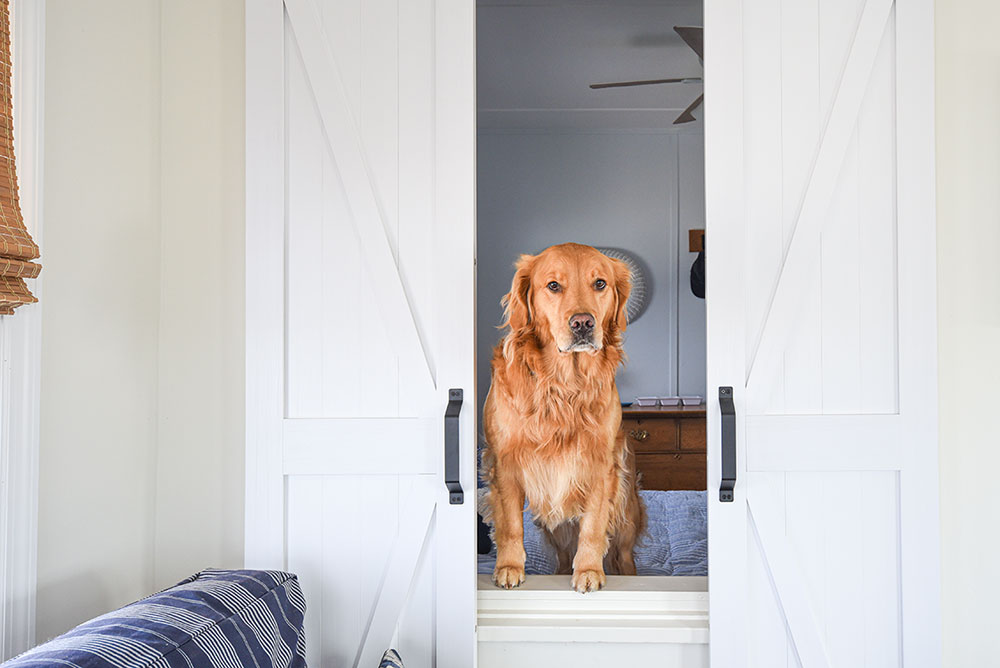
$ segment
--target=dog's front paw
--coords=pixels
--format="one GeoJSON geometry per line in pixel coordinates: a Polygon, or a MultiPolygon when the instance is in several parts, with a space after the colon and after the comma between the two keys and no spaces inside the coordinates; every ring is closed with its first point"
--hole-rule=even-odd
{"type": "Polygon", "coordinates": [[[607,580],[603,570],[580,570],[574,572],[572,578],[572,587],[579,593],[583,594],[601,589],[607,580]]]}
{"type": "Polygon", "coordinates": [[[525,581],[525,572],[523,566],[509,566],[499,567],[499,566],[494,569],[493,580],[494,584],[498,587],[506,589],[513,589],[525,581]]]}

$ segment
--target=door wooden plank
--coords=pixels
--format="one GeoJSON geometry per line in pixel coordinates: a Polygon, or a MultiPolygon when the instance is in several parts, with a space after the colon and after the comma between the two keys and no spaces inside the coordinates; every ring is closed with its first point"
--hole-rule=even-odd
{"type": "Polygon", "coordinates": [[[789,545],[782,529],[784,510],[776,500],[769,497],[767,486],[752,486],[747,499],[752,533],[763,556],[798,658],[803,668],[830,668],[830,662],[825,642],[818,624],[818,618],[808,597],[808,588],[796,558],[789,545]]]}
{"type": "MultiPolygon", "coordinates": [[[[287,552],[288,568],[298,576],[302,588],[306,595],[308,613],[305,617],[305,630],[307,639],[307,662],[314,665],[336,665],[336,658],[327,655],[325,648],[332,640],[331,634],[325,632],[325,627],[336,614],[337,607],[328,608],[323,594],[325,566],[324,533],[320,524],[322,519],[324,479],[317,476],[303,477],[288,480],[287,488],[288,510],[287,532],[288,540],[287,552]]],[[[351,606],[350,597],[341,595],[338,606],[351,606]]],[[[339,629],[341,634],[348,629],[339,629]]]]}
{"type": "Polygon", "coordinates": [[[863,597],[863,614],[866,624],[864,640],[866,666],[900,666],[900,583],[898,546],[889,553],[876,548],[891,539],[894,543],[899,533],[899,505],[898,474],[890,472],[863,472],[861,500],[863,511],[859,535],[865,554],[877,557],[861,559],[861,589],[868,594],[863,597]]]}
{"type": "MultiPolygon", "coordinates": [[[[322,504],[315,508],[300,508],[299,512],[312,516],[313,530],[322,533],[322,572],[321,595],[324,609],[322,665],[348,666],[360,641],[365,616],[373,601],[364,597],[363,579],[356,555],[363,554],[362,529],[369,520],[365,512],[377,503],[367,503],[367,495],[381,491],[364,477],[322,477],[322,504]]],[[[290,485],[301,478],[297,477],[289,477],[290,485]]]]}
{"type": "Polygon", "coordinates": [[[835,100],[822,135],[788,249],[756,352],[749,366],[747,380],[751,400],[757,401],[764,394],[760,388],[761,382],[769,382],[768,375],[757,370],[771,367],[781,354],[803,298],[811,287],[808,278],[817,261],[823,222],[849,142],[858,118],[858,114],[890,12],[893,0],[867,0],[835,100]]]}
{"type": "MultiPolygon", "coordinates": [[[[826,608],[823,618],[826,642],[832,664],[836,666],[865,666],[865,643],[857,641],[865,636],[866,618],[857,613],[858,602],[867,599],[875,593],[863,589],[858,567],[859,562],[885,559],[884,545],[895,542],[895,536],[886,536],[879,542],[866,544],[859,540],[859,529],[863,524],[867,509],[861,505],[863,490],[862,472],[849,472],[826,476],[825,485],[821,499],[823,509],[821,526],[824,533],[823,546],[824,550],[822,584],[825,590],[826,608]]],[[[882,640],[888,644],[898,643],[898,635],[890,635],[882,640]]]]}
{"type": "MultiPolygon", "coordinates": [[[[859,154],[858,137],[855,131],[849,143],[823,232],[820,251],[821,281],[818,293],[822,305],[821,330],[815,338],[822,352],[822,371],[819,379],[822,392],[821,414],[861,414],[861,333],[860,310],[861,286],[859,210],[858,193],[858,168],[859,154]]],[[[882,182],[891,176],[885,175],[882,182]]]]}
{"type": "MultiPolygon", "coordinates": [[[[777,61],[781,89],[780,132],[781,207],[774,212],[782,227],[781,259],[775,269],[776,281],[756,288],[765,292],[767,305],[762,324],[762,337],[773,303],[773,296],[789,246],[797,227],[798,215],[810,177],[810,170],[821,140],[823,113],[819,103],[819,0],[781,0],[781,19],[769,29],[775,32],[780,51],[777,61]]],[[[822,328],[822,305],[815,287],[799,306],[795,315],[794,331],[788,333],[780,367],[769,368],[769,388],[775,388],[774,373],[779,368],[783,371],[783,394],[765,403],[753,403],[750,408],[751,414],[762,412],[784,414],[817,414],[822,412],[822,387],[818,381],[822,376],[822,351],[820,335],[822,328]]],[[[823,265],[814,259],[809,268],[810,276],[800,277],[811,286],[818,286],[823,265]]],[[[763,76],[774,76],[773,66],[762,72],[763,76]]],[[[752,367],[753,357],[751,349],[750,362],[752,367]]]]}
{"type": "Polygon", "coordinates": [[[897,287],[896,208],[897,192],[896,173],[895,26],[891,20],[886,36],[880,49],[858,123],[857,130],[863,156],[859,163],[858,192],[859,201],[861,290],[859,297],[861,326],[860,364],[861,368],[861,410],[866,413],[893,413],[898,411],[897,391],[898,367],[897,335],[898,319],[897,287]]]}
{"type": "MultiPolygon", "coordinates": [[[[745,122],[755,130],[745,135],[745,153],[754,164],[754,169],[746,169],[745,214],[747,228],[754,231],[746,237],[746,293],[749,335],[741,344],[746,348],[746,359],[750,359],[753,352],[752,342],[758,339],[771,299],[772,286],[777,283],[785,248],[781,211],[782,207],[782,80],[774,74],[775,63],[781,60],[781,46],[777,30],[781,23],[781,0],[759,0],[746,8],[745,29],[750,34],[769,37],[747,41],[741,56],[746,80],[744,91],[745,122]]],[[[767,408],[780,413],[783,409],[784,370],[776,367],[773,371],[776,376],[774,396],[767,408]]],[[[712,247],[711,239],[706,242],[712,247]]]]}
{"type": "MultiPolygon", "coordinates": [[[[410,0],[398,3],[399,18],[398,37],[398,193],[399,223],[398,250],[399,270],[410,290],[408,294],[418,329],[434,337],[432,312],[438,295],[433,278],[436,264],[433,232],[435,207],[434,196],[435,173],[434,98],[429,92],[436,90],[435,73],[434,26],[435,3],[431,0],[410,0]]],[[[402,415],[419,415],[426,397],[415,384],[418,360],[405,359],[400,359],[400,410],[402,415]]],[[[431,368],[438,369],[437,356],[442,354],[435,345],[425,349],[431,368]]]]}
{"type": "MultiPolygon", "coordinates": [[[[784,487],[784,504],[781,508],[786,539],[801,571],[808,598],[813,607],[821,634],[825,631],[828,609],[826,582],[826,532],[824,522],[826,491],[826,479],[831,474],[823,472],[804,471],[800,472],[773,472],[772,476],[781,476],[784,487]]],[[[754,474],[755,488],[759,487],[756,483],[758,474],[754,474]]]]}
{"type": "Polygon", "coordinates": [[[358,124],[359,143],[363,148],[371,180],[371,186],[378,202],[387,241],[398,266],[400,257],[398,244],[400,219],[398,190],[399,170],[399,46],[398,42],[399,24],[397,0],[364,0],[361,4],[361,31],[360,76],[362,81],[360,107],[353,110],[358,124]]]}
{"type": "Polygon", "coordinates": [[[375,666],[390,643],[409,591],[418,562],[427,542],[436,505],[423,490],[414,490],[414,495],[400,506],[404,509],[399,521],[399,530],[396,536],[376,600],[371,612],[354,664],[356,666],[375,666]]]}
{"type": "MultiPolygon", "coordinates": [[[[862,397],[860,346],[863,338],[860,319],[861,285],[861,271],[860,260],[862,237],[859,206],[859,163],[867,153],[860,144],[856,129],[849,142],[823,229],[821,247],[821,261],[822,273],[819,294],[822,304],[822,333],[817,339],[822,349],[822,413],[827,414],[861,413],[862,397]]],[[[820,2],[818,19],[819,85],[820,109],[829,109],[834,101],[865,0],[839,0],[835,2],[820,2]]],[[[884,190],[891,173],[879,175],[877,186],[884,190]]],[[[869,103],[867,93],[861,107],[861,114],[869,103]]]]}
{"type": "MultiPolygon", "coordinates": [[[[770,576],[768,564],[756,541],[751,540],[747,550],[747,586],[749,606],[756,614],[747,615],[748,638],[747,663],[750,668],[775,668],[798,664],[794,646],[790,638],[786,621],[770,576]]],[[[785,474],[781,472],[754,473],[752,485],[756,487],[765,487],[768,493],[775,497],[774,502],[784,507],[785,503],[785,474]]]]}
{"type": "Polygon", "coordinates": [[[324,33],[330,38],[328,44],[342,80],[349,107],[355,115],[360,114],[362,101],[362,8],[365,0],[316,0],[324,33]]]}
{"type": "MultiPolygon", "coordinates": [[[[416,539],[418,551],[424,536],[413,536],[403,524],[409,517],[402,504],[408,503],[423,504],[418,495],[411,494],[404,498],[400,496],[399,475],[376,475],[356,478],[359,494],[353,505],[364,519],[359,525],[359,555],[365,555],[360,561],[355,557],[355,574],[339,574],[340,577],[354,577],[358,579],[361,591],[361,607],[357,613],[361,623],[362,632],[355,651],[360,652],[371,629],[373,611],[378,607],[389,592],[386,588],[392,575],[392,569],[400,567],[393,564],[394,552],[404,552],[411,547],[408,543],[416,539]]],[[[388,647],[395,629],[394,618],[380,653],[388,647]]],[[[376,657],[373,661],[361,665],[376,665],[380,657],[376,657]]]]}
{"type": "Polygon", "coordinates": [[[355,118],[349,106],[343,84],[332,55],[313,0],[286,0],[285,5],[317,103],[327,140],[337,162],[344,189],[349,201],[366,262],[371,272],[372,286],[378,297],[381,317],[401,356],[424,361],[421,371],[430,388],[437,386],[425,352],[426,347],[418,330],[386,231],[387,222],[373,184],[371,172],[355,118]]]}
{"type": "Polygon", "coordinates": [[[290,27],[286,26],[286,107],[287,111],[286,148],[287,156],[286,215],[286,279],[288,288],[285,292],[286,330],[286,414],[290,417],[323,416],[324,355],[325,345],[322,321],[325,310],[322,279],[325,262],[322,243],[325,229],[324,175],[325,149],[322,143],[322,131],[302,62],[294,45],[290,27]]]}

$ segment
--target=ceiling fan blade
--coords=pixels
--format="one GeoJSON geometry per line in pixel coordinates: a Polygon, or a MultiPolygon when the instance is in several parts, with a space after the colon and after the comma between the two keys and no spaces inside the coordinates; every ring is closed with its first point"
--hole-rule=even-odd
{"type": "Polygon", "coordinates": [[[704,94],[697,97],[674,121],[673,124],[681,124],[691,122],[696,120],[692,113],[698,106],[702,104],[704,98],[704,94]]]}
{"type": "Polygon", "coordinates": [[[690,78],[673,78],[671,79],[643,80],[593,84],[589,86],[592,89],[598,89],[650,85],[674,83],[680,83],[690,81],[690,78]]]}
{"type": "Polygon", "coordinates": [[[683,40],[697,55],[699,59],[703,59],[703,27],[692,27],[674,26],[674,30],[683,40]]]}

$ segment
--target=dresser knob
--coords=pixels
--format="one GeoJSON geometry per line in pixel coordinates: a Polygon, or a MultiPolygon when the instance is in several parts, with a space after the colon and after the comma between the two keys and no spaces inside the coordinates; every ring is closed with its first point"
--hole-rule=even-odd
{"type": "Polygon", "coordinates": [[[641,442],[647,440],[649,436],[649,432],[646,430],[630,430],[629,435],[635,440],[641,442]]]}

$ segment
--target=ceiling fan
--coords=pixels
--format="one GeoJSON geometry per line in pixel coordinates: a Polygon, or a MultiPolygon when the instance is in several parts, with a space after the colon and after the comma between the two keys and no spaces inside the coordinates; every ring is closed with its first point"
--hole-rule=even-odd
{"type": "MultiPolygon", "coordinates": [[[[591,84],[590,89],[601,89],[675,83],[689,84],[694,83],[703,83],[703,79],[699,77],[678,78],[616,82],[591,84]]],[[[674,26],[674,30],[683,40],[698,56],[699,62],[703,64],[703,27],[692,27],[674,26]]],[[[703,103],[704,94],[700,94],[674,121],[673,124],[682,124],[696,120],[692,113],[697,108],[703,103]]]]}

